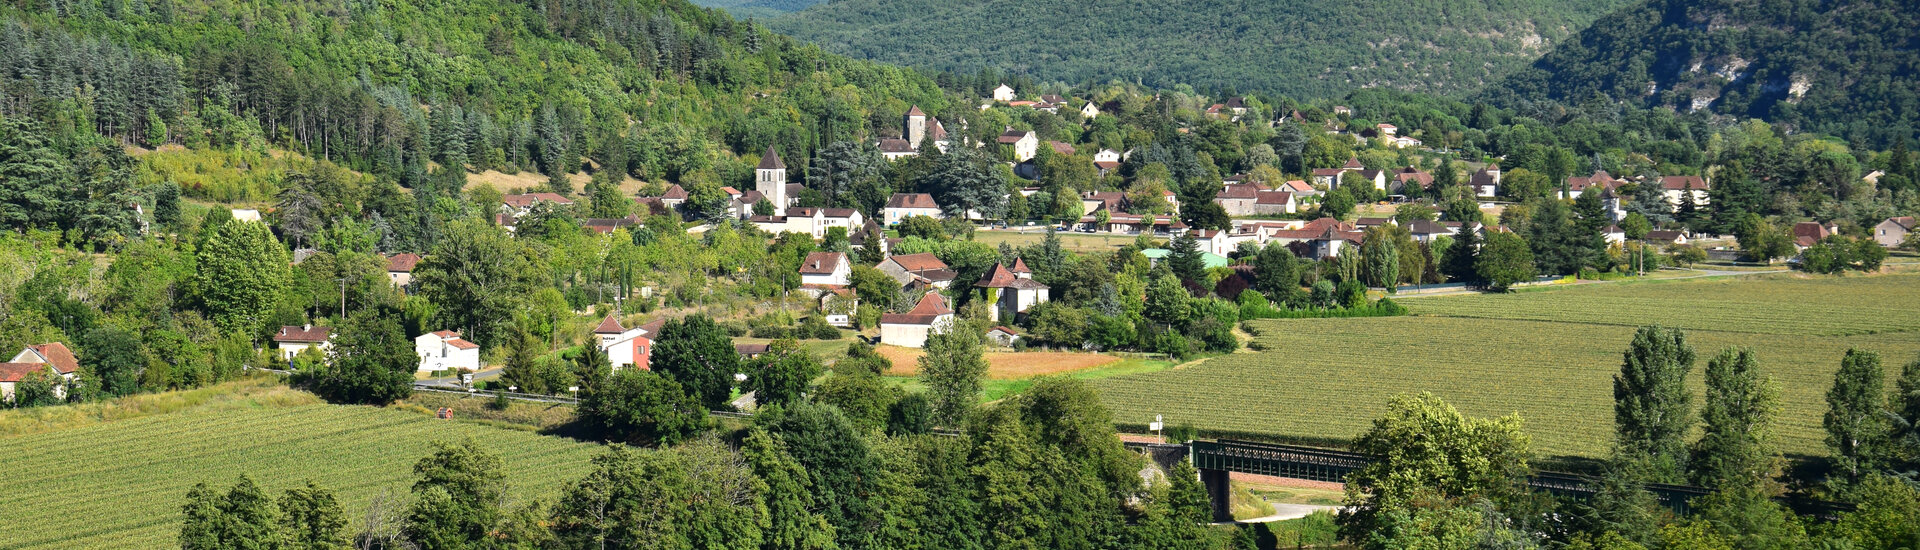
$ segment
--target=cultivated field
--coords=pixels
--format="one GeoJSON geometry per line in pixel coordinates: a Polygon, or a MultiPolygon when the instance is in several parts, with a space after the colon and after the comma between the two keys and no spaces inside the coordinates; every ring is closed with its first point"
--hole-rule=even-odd
{"type": "Polygon", "coordinates": [[[1232,354],[1185,368],[1095,380],[1120,422],[1144,424],[1160,413],[1171,423],[1190,423],[1200,428],[1323,442],[1346,440],[1362,432],[1383,409],[1388,395],[1431,390],[1473,415],[1520,414],[1539,454],[1590,457],[1604,456],[1613,436],[1611,378],[1637,325],[1655,322],[1684,327],[1700,358],[1689,381],[1698,395],[1706,360],[1726,346],[1752,346],[1764,370],[1780,384],[1783,404],[1778,443],[1788,453],[1822,453],[1824,394],[1846,348],[1857,347],[1880,352],[1891,376],[1920,353],[1920,334],[1913,313],[1920,302],[1920,276],[1894,275],[1819,279],[1697,280],[1636,284],[1603,284],[1515,294],[1421,298],[1402,301],[1420,317],[1256,321],[1264,351],[1232,354]]]}
{"type": "MultiPolygon", "coordinates": [[[[1087,353],[1036,352],[988,352],[983,355],[989,365],[987,379],[1007,380],[1059,374],[1083,370],[1119,361],[1116,356],[1087,353]]],[[[925,354],[924,350],[894,346],[879,346],[876,351],[893,362],[893,366],[888,374],[896,376],[918,376],[918,359],[925,354]]]]}
{"type": "Polygon", "coordinates": [[[369,500],[385,489],[404,497],[413,480],[412,464],[430,451],[430,441],[472,438],[503,457],[512,474],[508,492],[516,502],[556,498],[566,483],[581,476],[598,446],[531,433],[439,419],[405,410],[308,404],[288,406],[232,403],[0,439],[0,452],[21,483],[0,494],[0,510],[11,510],[0,533],[0,548],[157,548],[176,545],[180,507],[188,487],[203,480],[223,491],[245,472],[273,495],[311,479],[335,490],[353,530],[357,528],[369,500]]]}
{"type": "MultiPolygon", "coordinates": [[[[1108,253],[1135,242],[1136,237],[1131,235],[1091,234],[1072,232],[1058,232],[1063,249],[1081,253],[1108,253]]],[[[1042,243],[1045,238],[1044,227],[1037,230],[1020,232],[999,230],[993,231],[975,231],[973,240],[997,247],[1002,241],[1015,248],[1042,243]]]]}

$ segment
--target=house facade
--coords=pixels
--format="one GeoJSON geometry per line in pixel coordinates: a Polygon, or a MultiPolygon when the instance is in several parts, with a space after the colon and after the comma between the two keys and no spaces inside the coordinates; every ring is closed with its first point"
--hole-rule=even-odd
{"type": "Polygon", "coordinates": [[[1916,218],[1911,216],[1889,218],[1874,227],[1873,232],[1874,240],[1883,246],[1890,249],[1898,247],[1903,243],[1908,234],[1916,229],[1916,218]]]}
{"type": "Polygon", "coordinates": [[[597,344],[607,356],[613,370],[630,369],[650,370],[650,359],[653,341],[649,336],[657,332],[664,321],[657,321],[629,329],[623,327],[614,315],[609,314],[593,331],[597,344]]]}
{"type": "Polygon", "coordinates": [[[911,287],[917,285],[943,289],[950,287],[953,280],[957,277],[957,273],[931,253],[920,253],[890,256],[875,268],[893,278],[903,286],[911,287]]]}
{"type": "Polygon", "coordinates": [[[990,319],[995,322],[1005,319],[1013,319],[1024,314],[1033,306],[1047,301],[1049,287],[1031,279],[1031,272],[1021,259],[1016,259],[1015,268],[1011,270],[1003,264],[995,264],[974,286],[982,290],[994,306],[989,311],[990,319]]]}
{"type": "Polygon", "coordinates": [[[890,226],[896,225],[911,216],[926,216],[936,219],[943,219],[944,215],[940,207],[930,194],[922,193],[895,193],[889,197],[888,201],[882,210],[885,225],[890,226]]]}
{"type": "Polygon", "coordinates": [[[881,343],[911,348],[923,348],[928,337],[936,331],[951,330],[954,320],[954,313],[946,304],[939,292],[929,292],[924,294],[912,309],[906,313],[896,314],[892,313],[882,314],[880,323],[881,343]]]}
{"type": "Polygon", "coordinates": [[[421,259],[418,255],[410,253],[400,253],[388,257],[387,273],[391,284],[396,287],[404,288],[410,285],[413,279],[413,271],[421,259]]]}
{"type": "Polygon", "coordinates": [[[301,326],[283,326],[272,338],[280,352],[282,358],[290,361],[300,353],[308,349],[315,349],[324,354],[331,349],[330,337],[331,327],[316,327],[309,324],[301,326]]]}
{"type": "Polygon", "coordinates": [[[480,345],[464,339],[457,332],[442,330],[421,335],[414,338],[416,356],[421,358],[417,370],[423,372],[467,369],[475,372],[481,368],[480,345]]]}
{"type": "Polygon", "coordinates": [[[837,252],[812,252],[805,257],[799,269],[801,285],[842,286],[849,284],[850,264],[845,253],[837,252]]]}

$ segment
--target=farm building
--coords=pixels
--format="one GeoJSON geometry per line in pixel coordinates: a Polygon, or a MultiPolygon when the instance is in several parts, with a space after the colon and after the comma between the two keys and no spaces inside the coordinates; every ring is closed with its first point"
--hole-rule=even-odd
{"type": "Polygon", "coordinates": [[[302,352],[311,348],[324,353],[331,348],[329,327],[317,327],[309,324],[297,327],[293,326],[283,326],[272,338],[281,353],[281,357],[289,361],[302,352]]]}

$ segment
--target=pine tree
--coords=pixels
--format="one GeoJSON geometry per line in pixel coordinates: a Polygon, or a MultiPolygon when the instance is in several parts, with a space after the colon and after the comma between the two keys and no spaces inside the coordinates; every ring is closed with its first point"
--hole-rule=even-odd
{"type": "Polygon", "coordinates": [[[1452,243],[1443,253],[1439,270],[1450,281],[1465,283],[1471,283],[1479,280],[1475,267],[1479,244],[1479,228],[1472,224],[1465,224],[1455,235],[1452,243]]]}
{"type": "Polygon", "coordinates": [[[1192,232],[1188,231],[1177,235],[1170,243],[1168,253],[1165,260],[1175,275],[1185,281],[1206,281],[1204,259],[1192,232]]]}
{"type": "Polygon", "coordinates": [[[1682,331],[1655,325],[1639,329],[1624,356],[1621,372],[1614,377],[1615,419],[1617,437],[1615,453],[1624,459],[1644,466],[1645,481],[1656,483],[1679,483],[1684,481],[1687,463],[1685,439],[1692,425],[1691,397],[1686,388],[1685,379],[1696,358],[1682,331]]]}

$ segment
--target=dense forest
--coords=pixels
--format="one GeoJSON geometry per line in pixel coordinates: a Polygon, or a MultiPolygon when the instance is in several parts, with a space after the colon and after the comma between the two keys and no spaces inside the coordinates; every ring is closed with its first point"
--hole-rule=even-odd
{"type": "Polygon", "coordinates": [[[1913,138],[1920,115],[1920,45],[1911,32],[1920,22],[1910,3],[1893,0],[1798,0],[1738,1],[1652,0],[1599,19],[1575,38],[1563,42],[1529,68],[1486,90],[1487,97],[1511,105],[1545,98],[1579,103],[1597,96],[1642,105],[1764,119],[1791,131],[1831,134],[1859,143],[1886,145],[1901,137],[1913,138]]]}
{"type": "MultiPolygon", "coordinates": [[[[457,1],[426,4],[342,2],[40,2],[24,0],[0,7],[0,114],[45,120],[63,137],[84,127],[123,144],[240,150],[286,149],[415,187],[465,179],[458,169],[433,180],[436,165],[563,175],[588,168],[652,180],[744,181],[756,159],[733,155],[778,146],[789,159],[806,159],[820,143],[864,137],[870,116],[896,117],[910,102],[939,108],[944,98],[931,81],[908,70],[848,60],[681,1],[587,0],[572,2],[457,1]],[[673,150],[674,163],[654,154],[673,150]]],[[[188,188],[187,195],[226,200],[263,200],[263,192],[188,188]]]]}
{"type": "Polygon", "coordinates": [[[854,57],[945,71],[970,72],[991,68],[1047,81],[1082,82],[1129,81],[1160,88],[1184,83],[1203,89],[1256,90],[1305,98],[1328,98],[1362,86],[1444,93],[1470,91],[1520,68],[1601,15],[1627,3],[1619,0],[1544,1],[1522,0],[1429,3],[1332,1],[1278,2],[1211,0],[1178,3],[1141,0],[1114,2],[1021,2],[1004,0],[934,1],[848,0],[823,4],[768,22],[776,30],[854,57]]]}
{"type": "Polygon", "coordinates": [[[706,7],[723,9],[736,18],[748,18],[773,17],[802,10],[824,2],[820,0],[701,0],[693,3],[706,7]]]}

